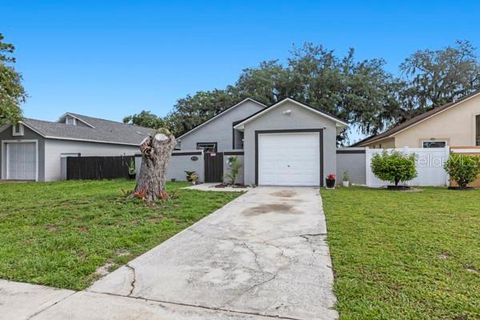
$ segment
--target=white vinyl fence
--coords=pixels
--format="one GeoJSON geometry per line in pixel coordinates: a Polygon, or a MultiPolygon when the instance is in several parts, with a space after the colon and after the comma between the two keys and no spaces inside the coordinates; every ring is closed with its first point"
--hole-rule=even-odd
{"type": "Polygon", "coordinates": [[[405,183],[410,186],[444,186],[448,185],[448,175],[444,169],[444,163],[448,160],[449,154],[449,147],[444,148],[407,148],[387,149],[366,149],[366,184],[370,187],[381,187],[391,184],[391,183],[378,179],[373,173],[371,169],[371,161],[373,156],[378,153],[381,153],[385,150],[388,152],[394,151],[399,151],[405,154],[410,154],[414,153],[416,156],[416,160],[417,178],[405,183]]]}

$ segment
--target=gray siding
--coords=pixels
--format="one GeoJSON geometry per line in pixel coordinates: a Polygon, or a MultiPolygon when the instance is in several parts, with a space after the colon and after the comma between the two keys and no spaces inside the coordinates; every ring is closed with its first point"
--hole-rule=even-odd
{"type": "Polygon", "coordinates": [[[195,130],[181,138],[180,146],[182,150],[196,150],[198,142],[217,142],[217,151],[221,152],[233,149],[233,123],[237,121],[242,120],[264,108],[264,106],[253,101],[247,100],[247,101],[236,107],[223,113],[222,115],[203,126],[195,130]]]}
{"type": "Polygon", "coordinates": [[[62,170],[62,166],[61,161],[63,155],[70,154],[81,154],[81,156],[109,156],[134,155],[139,152],[139,147],[135,146],[109,144],[77,141],[48,139],[45,142],[45,158],[44,167],[45,171],[44,180],[40,181],[50,181],[61,180],[66,175],[62,170]]]}
{"type": "Polygon", "coordinates": [[[323,169],[324,177],[330,173],[336,173],[336,138],[337,134],[335,121],[322,116],[288,101],[287,102],[283,104],[255,119],[245,125],[244,172],[245,170],[245,185],[255,184],[255,131],[262,130],[279,130],[302,129],[323,129],[323,142],[324,160],[323,169]],[[288,116],[282,113],[288,110],[292,110],[288,116]]]}
{"type": "Polygon", "coordinates": [[[366,157],[365,148],[348,148],[344,149],[337,149],[337,178],[339,185],[342,181],[344,172],[347,171],[349,176],[349,179],[352,184],[366,185],[366,157]]]}
{"type": "MultiPolygon", "coordinates": [[[[185,171],[196,171],[199,176],[199,182],[204,182],[204,156],[202,151],[194,150],[186,151],[174,151],[170,159],[167,169],[167,181],[174,179],[178,181],[186,181],[186,175],[185,171]],[[193,160],[192,156],[197,158],[197,160],[193,160]]],[[[142,162],[142,158],[140,154],[136,154],[135,160],[137,173],[138,178],[142,162]]]]}
{"type": "Polygon", "coordinates": [[[28,128],[24,126],[24,136],[12,136],[12,126],[8,126],[4,131],[0,132],[0,164],[1,178],[4,179],[6,171],[6,163],[5,158],[4,141],[15,140],[15,141],[28,140],[36,140],[38,144],[38,181],[44,181],[44,169],[45,139],[41,136],[28,128]]]}
{"type": "Polygon", "coordinates": [[[196,152],[199,150],[190,150],[189,152],[185,151],[179,152],[174,152],[171,157],[168,165],[167,172],[167,179],[170,180],[175,179],[178,181],[186,181],[186,175],[185,171],[196,171],[199,177],[199,182],[204,182],[204,156],[202,152],[200,155],[194,154],[189,154],[181,155],[184,153],[196,152]],[[192,157],[198,158],[195,162],[192,157]]]}

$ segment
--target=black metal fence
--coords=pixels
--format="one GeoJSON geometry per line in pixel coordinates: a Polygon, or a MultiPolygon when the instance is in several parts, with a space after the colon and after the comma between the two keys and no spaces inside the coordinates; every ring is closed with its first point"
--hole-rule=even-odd
{"type": "Polygon", "coordinates": [[[135,160],[134,156],[95,156],[93,157],[68,157],[67,159],[66,174],[67,180],[85,180],[89,179],[94,180],[124,178],[129,178],[129,164],[135,160]]]}

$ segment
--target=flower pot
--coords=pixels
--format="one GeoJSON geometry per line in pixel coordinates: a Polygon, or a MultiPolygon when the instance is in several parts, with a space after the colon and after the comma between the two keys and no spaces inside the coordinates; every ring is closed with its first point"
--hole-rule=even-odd
{"type": "Polygon", "coordinates": [[[344,181],[342,182],[343,186],[344,187],[349,187],[350,183],[349,181],[344,181]]]}
{"type": "Polygon", "coordinates": [[[129,173],[128,175],[130,180],[132,180],[136,178],[136,173],[129,173]]]}
{"type": "Polygon", "coordinates": [[[335,179],[327,179],[325,180],[326,182],[326,187],[329,189],[333,189],[335,186],[335,179]]]}

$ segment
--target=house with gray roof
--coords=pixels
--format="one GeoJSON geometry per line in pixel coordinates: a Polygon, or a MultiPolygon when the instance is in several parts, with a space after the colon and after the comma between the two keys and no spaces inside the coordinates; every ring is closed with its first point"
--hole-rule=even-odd
{"type": "Polygon", "coordinates": [[[336,138],[347,126],[346,122],[321,110],[307,105],[293,99],[288,98],[269,106],[248,98],[229,108],[177,138],[179,150],[174,153],[167,173],[168,179],[185,180],[185,170],[196,171],[202,182],[221,182],[228,171],[231,157],[238,157],[242,165],[240,176],[237,182],[249,185],[321,186],[323,186],[325,176],[336,173],[336,138]]]}
{"type": "Polygon", "coordinates": [[[19,124],[0,127],[0,158],[1,180],[19,180],[52,181],[61,179],[66,175],[62,166],[62,159],[71,156],[132,156],[139,152],[139,146],[143,139],[151,133],[152,129],[82,115],[68,112],[61,116],[59,120],[55,122],[24,118],[19,124]]]}

